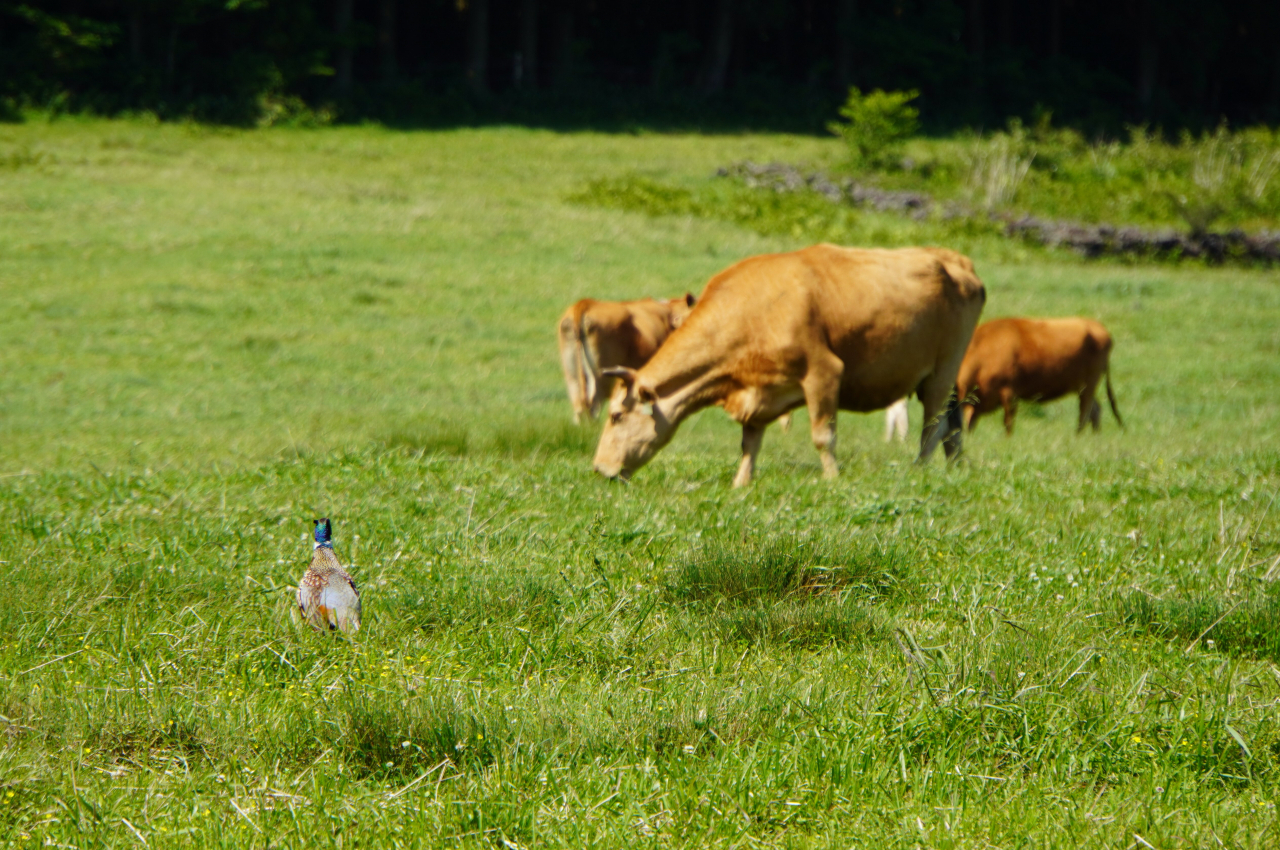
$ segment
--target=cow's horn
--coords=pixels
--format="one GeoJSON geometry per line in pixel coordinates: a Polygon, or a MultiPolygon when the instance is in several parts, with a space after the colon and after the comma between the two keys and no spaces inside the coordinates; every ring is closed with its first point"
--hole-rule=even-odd
{"type": "Polygon", "coordinates": [[[601,375],[607,377],[615,377],[621,380],[630,387],[634,385],[637,374],[635,369],[627,367],[614,367],[602,370],[601,375]]]}

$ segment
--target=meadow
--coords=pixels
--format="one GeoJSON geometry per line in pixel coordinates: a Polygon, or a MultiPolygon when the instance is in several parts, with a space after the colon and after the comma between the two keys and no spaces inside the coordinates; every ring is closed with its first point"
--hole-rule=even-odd
{"type": "MultiPolygon", "coordinates": [[[[589,469],[596,430],[572,428],[555,352],[555,319],[572,299],[697,293],[709,275],[745,255],[802,246],[801,236],[684,214],[654,216],[580,202],[591,182],[635,173],[666,185],[694,185],[735,160],[837,163],[838,140],[778,135],[561,134],[510,127],[403,133],[375,127],[241,131],[185,124],[36,117],[0,127],[0,601],[0,842],[8,846],[303,846],[1262,847],[1280,844],[1280,506],[1280,286],[1274,269],[1100,262],[956,230],[946,244],[971,254],[989,291],[985,316],[1086,314],[1104,321],[1117,340],[1111,368],[1125,427],[1076,436],[1073,402],[1023,406],[1012,440],[989,418],[970,435],[961,463],[914,465],[910,446],[882,443],[880,416],[840,415],[841,479],[822,481],[803,412],[788,435],[769,429],[753,487],[731,490],[740,430],[716,410],[701,413],[627,486],[598,479],[589,469]],[[291,620],[292,589],[310,557],[311,518],[332,517],[337,551],[363,589],[365,628],[350,640],[300,631],[291,620]]],[[[919,236],[899,219],[856,213],[867,242],[919,236]]]]}

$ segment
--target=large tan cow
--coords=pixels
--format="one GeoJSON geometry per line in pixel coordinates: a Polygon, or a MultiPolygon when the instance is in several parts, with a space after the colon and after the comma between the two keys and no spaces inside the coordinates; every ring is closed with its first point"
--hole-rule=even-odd
{"type": "Polygon", "coordinates": [[[1006,433],[1012,435],[1018,399],[1050,401],[1072,392],[1079,393],[1079,432],[1090,421],[1095,431],[1100,430],[1101,408],[1095,397],[1098,382],[1105,375],[1108,401],[1118,423],[1123,424],[1117,409],[1109,373],[1109,357],[1113,338],[1100,322],[1083,318],[1045,319],[1005,318],[984,323],[976,329],[961,366],[957,384],[957,393],[962,402],[966,430],[972,428],[979,416],[1003,407],[1006,433]]]}
{"type": "Polygon", "coordinates": [[[603,402],[608,398],[614,383],[612,378],[602,378],[602,370],[619,366],[638,368],[646,363],[674,329],[679,326],[696,301],[691,293],[682,297],[665,300],[648,299],[623,302],[614,302],[583,299],[568,308],[558,323],[559,352],[575,422],[596,417],[603,402]]]}
{"type": "Polygon", "coordinates": [[[948,457],[960,450],[959,412],[949,405],[948,416],[938,419],[954,388],[956,374],[986,297],[968,257],[939,248],[855,249],[823,244],[792,253],[765,255],[744,260],[714,276],[684,323],[643,368],[611,370],[623,381],[610,400],[609,415],[594,458],[594,469],[608,477],[629,477],[669,441],[684,418],[703,408],[717,404],[743,426],[742,457],[734,486],[750,483],[766,424],[802,404],[808,406],[812,438],[827,478],[839,474],[834,452],[836,410],[870,411],[883,408],[914,390],[920,397],[925,411],[919,458],[926,459],[945,437],[948,457]]]}

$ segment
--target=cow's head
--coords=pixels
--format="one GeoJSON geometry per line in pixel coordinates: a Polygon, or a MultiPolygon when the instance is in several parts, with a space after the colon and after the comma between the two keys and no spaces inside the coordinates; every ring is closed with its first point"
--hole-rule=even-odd
{"type": "Polygon", "coordinates": [[[597,448],[593,464],[596,471],[607,477],[627,479],[635,471],[644,465],[668,442],[675,431],[675,425],[662,414],[653,391],[638,382],[636,370],[624,367],[603,370],[603,375],[620,379],[609,404],[609,414],[597,448]]]}
{"type": "Polygon", "coordinates": [[[683,296],[678,298],[669,299],[668,304],[670,312],[669,323],[672,330],[679,328],[696,303],[696,297],[691,293],[687,293],[683,296]]]}

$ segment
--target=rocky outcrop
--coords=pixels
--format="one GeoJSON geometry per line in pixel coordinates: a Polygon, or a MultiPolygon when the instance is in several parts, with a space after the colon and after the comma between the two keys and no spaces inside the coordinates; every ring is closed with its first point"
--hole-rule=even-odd
{"type": "Polygon", "coordinates": [[[1027,215],[1018,217],[996,213],[985,213],[950,204],[942,206],[926,193],[887,190],[854,181],[851,177],[833,178],[820,171],[807,172],[794,165],[778,162],[763,164],[745,161],[718,170],[717,175],[738,179],[750,187],[780,192],[814,192],[835,203],[847,203],[860,208],[907,215],[920,220],[936,212],[943,219],[986,217],[1002,223],[1005,235],[1053,247],[1066,247],[1088,257],[1122,255],[1167,258],[1201,258],[1214,263],[1230,260],[1280,262],[1280,233],[1265,231],[1251,235],[1237,229],[1221,233],[1183,233],[1170,229],[1156,230],[1137,227],[1062,221],[1027,215]]]}

